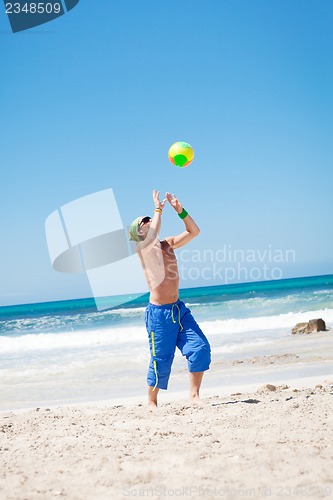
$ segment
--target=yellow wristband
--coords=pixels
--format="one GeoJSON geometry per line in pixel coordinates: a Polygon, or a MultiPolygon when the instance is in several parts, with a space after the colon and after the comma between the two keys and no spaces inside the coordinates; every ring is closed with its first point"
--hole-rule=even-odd
{"type": "Polygon", "coordinates": [[[162,209],[157,208],[156,207],[155,212],[158,212],[162,214],[162,209]]]}

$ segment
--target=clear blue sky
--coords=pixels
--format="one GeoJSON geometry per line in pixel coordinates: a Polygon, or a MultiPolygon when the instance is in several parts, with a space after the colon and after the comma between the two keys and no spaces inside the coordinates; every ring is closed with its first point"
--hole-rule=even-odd
{"type": "MultiPolygon", "coordinates": [[[[71,12],[45,25],[22,33],[12,34],[2,5],[0,13],[1,106],[0,191],[1,196],[0,305],[90,296],[90,289],[85,275],[62,275],[51,268],[45,239],[44,223],[47,216],[58,207],[79,197],[110,187],[114,190],[124,224],[128,224],[134,217],[152,210],[151,192],[153,188],[175,192],[201,228],[201,234],[191,245],[190,250],[218,249],[225,245],[240,249],[294,249],[296,260],[283,266],[283,277],[333,273],[332,195],[333,177],[333,6],[332,1],[284,0],[205,0],[82,0],[71,12]],[[177,140],[191,142],[196,154],[193,164],[183,170],[172,167],[167,158],[168,147],[177,140]]],[[[170,208],[163,216],[162,236],[180,231],[183,225],[170,208]]],[[[210,283],[188,282],[182,286],[218,284],[218,280],[210,283]]]]}

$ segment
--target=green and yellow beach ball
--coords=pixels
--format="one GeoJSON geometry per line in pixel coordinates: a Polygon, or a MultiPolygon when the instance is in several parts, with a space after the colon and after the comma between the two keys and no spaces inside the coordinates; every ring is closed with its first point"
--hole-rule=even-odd
{"type": "Polygon", "coordinates": [[[175,142],[170,148],[168,152],[168,156],[171,163],[176,166],[182,168],[190,165],[194,158],[194,151],[190,144],[183,142],[175,142]]]}

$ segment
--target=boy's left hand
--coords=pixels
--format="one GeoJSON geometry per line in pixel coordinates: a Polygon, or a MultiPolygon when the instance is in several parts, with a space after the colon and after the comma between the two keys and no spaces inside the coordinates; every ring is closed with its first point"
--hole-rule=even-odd
{"type": "Polygon", "coordinates": [[[166,198],[167,200],[170,204],[176,211],[179,215],[181,213],[183,208],[181,203],[179,201],[175,195],[176,194],[171,195],[171,194],[167,192],[166,194],[166,198]]]}

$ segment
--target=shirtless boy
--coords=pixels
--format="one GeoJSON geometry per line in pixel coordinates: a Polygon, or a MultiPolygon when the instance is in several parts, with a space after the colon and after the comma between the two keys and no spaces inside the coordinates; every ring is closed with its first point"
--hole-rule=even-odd
{"type": "Polygon", "coordinates": [[[138,217],[132,222],[129,232],[130,240],[135,241],[137,245],[136,250],[141,262],[150,291],[150,300],[145,312],[145,319],[149,340],[151,358],[149,366],[147,379],[148,385],[148,405],[157,406],[157,396],[160,389],[167,389],[176,346],[187,359],[190,381],[190,395],[191,403],[200,404],[199,393],[204,371],[208,370],[211,358],[209,342],[194,319],[190,311],[179,298],[179,278],[177,262],[174,250],[183,246],[188,243],[199,234],[200,230],[194,221],[175,196],[168,193],[163,201],[159,201],[159,192],[153,190],[153,199],[155,208],[153,217],[138,217]],[[158,237],[160,233],[162,213],[167,200],[185,224],[185,231],[176,236],[169,236],[160,241],[158,237]]]}

